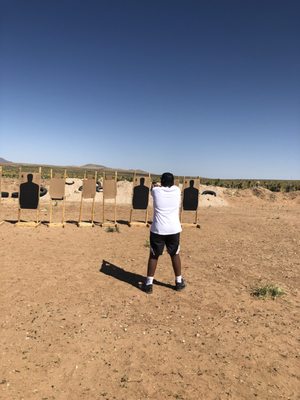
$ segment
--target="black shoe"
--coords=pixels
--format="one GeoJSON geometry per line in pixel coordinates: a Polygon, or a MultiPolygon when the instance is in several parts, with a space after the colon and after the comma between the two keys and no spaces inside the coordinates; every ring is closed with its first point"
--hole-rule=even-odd
{"type": "Polygon", "coordinates": [[[182,281],[179,283],[180,282],[176,282],[175,289],[176,291],[180,291],[184,289],[186,286],[186,284],[183,278],[182,277],[182,281]]]}
{"type": "Polygon", "coordinates": [[[150,294],[154,293],[153,292],[153,284],[148,284],[147,286],[145,282],[142,287],[142,289],[145,293],[150,294]]]}

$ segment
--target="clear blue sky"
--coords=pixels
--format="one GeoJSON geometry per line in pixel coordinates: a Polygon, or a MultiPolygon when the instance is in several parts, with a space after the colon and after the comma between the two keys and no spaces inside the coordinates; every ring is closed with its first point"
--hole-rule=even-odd
{"type": "Polygon", "coordinates": [[[300,179],[300,2],[288,0],[203,1],[199,0],[118,0],[81,0],[0,0],[0,157],[19,162],[65,165],[81,165],[87,163],[96,163],[118,168],[138,168],[157,173],[169,171],[179,175],[198,175],[207,177],[300,179]]]}

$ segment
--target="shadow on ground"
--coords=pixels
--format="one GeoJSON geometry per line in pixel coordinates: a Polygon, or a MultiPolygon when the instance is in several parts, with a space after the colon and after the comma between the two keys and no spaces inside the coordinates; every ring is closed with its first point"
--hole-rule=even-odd
{"type": "MultiPolygon", "coordinates": [[[[126,270],[109,262],[110,261],[103,260],[99,272],[100,272],[126,283],[131,285],[141,290],[142,290],[142,284],[145,280],[145,277],[139,274],[134,273],[126,270]]],[[[154,279],[154,284],[158,286],[168,287],[166,288],[175,289],[172,285],[155,280],[154,279]]]]}

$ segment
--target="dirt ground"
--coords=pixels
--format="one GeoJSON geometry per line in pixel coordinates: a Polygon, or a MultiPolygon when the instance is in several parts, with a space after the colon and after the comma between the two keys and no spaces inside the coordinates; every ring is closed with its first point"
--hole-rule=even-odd
{"type": "MultiPolygon", "coordinates": [[[[212,198],[199,212],[200,229],[184,227],[181,237],[181,253],[184,275],[188,286],[181,294],[173,291],[174,279],[168,254],[160,258],[153,294],[148,296],[140,290],[139,283],[143,280],[149,250],[147,246],[149,227],[129,227],[124,223],[119,223],[119,232],[108,232],[102,227],[79,228],[71,221],[63,228],[48,228],[45,223],[36,228],[15,227],[17,200],[3,199],[0,218],[6,220],[0,227],[1,290],[0,295],[1,329],[0,398],[6,400],[85,400],[182,399],[186,400],[249,399],[299,399],[300,388],[299,363],[299,325],[300,205],[300,194],[273,194],[262,189],[257,191],[222,191],[223,203],[214,205],[212,198]],[[269,283],[278,284],[286,293],[276,300],[251,297],[251,288],[269,283]]],[[[78,219],[79,203],[69,201],[65,215],[69,221],[78,219]]],[[[122,222],[129,219],[129,205],[118,205],[117,216],[122,222]]],[[[46,200],[42,203],[42,219],[48,220],[48,209],[46,200]]],[[[101,203],[96,208],[96,216],[101,214],[101,203]]],[[[55,211],[59,215],[59,205],[55,211]]]]}

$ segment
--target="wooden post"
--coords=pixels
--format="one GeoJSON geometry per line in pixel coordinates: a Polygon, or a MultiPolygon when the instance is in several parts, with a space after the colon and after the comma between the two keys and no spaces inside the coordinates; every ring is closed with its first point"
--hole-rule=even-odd
{"type": "MultiPolygon", "coordinates": [[[[148,222],[149,206],[149,199],[148,202],[146,210],[145,221],[145,222],[147,226],[149,225],[148,222]]],[[[149,172],[149,182],[148,197],[150,194],[150,182],[151,176],[149,172]]]]}
{"type": "Polygon", "coordinates": [[[39,198],[37,211],[36,216],[37,220],[36,221],[37,224],[40,224],[40,191],[42,175],[42,169],[43,168],[39,167],[38,171],[40,175],[39,188],[39,198]]]}
{"type": "MultiPolygon", "coordinates": [[[[114,203],[114,222],[115,226],[117,225],[116,220],[116,209],[117,191],[115,196],[114,203]]],[[[117,171],[115,171],[115,178],[116,190],[117,188],[117,171]]]]}
{"type": "MultiPolygon", "coordinates": [[[[49,218],[49,223],[51,226],[52,221],[53,205],[52,200],[50,195],[50,203],[49,218]]],[[[53,172],[51,167],[50,172],[50,181],[53,177],[53,172]]]]}
{"type": "MultiPolygon", "coordinates": [[[[96,194],[93,198],[92,209],[91,218],[91,222],[93,226],[94,224],[94,214],[95,206],[95,202],[96,194]]],[[[97,176],[97,171],[95,171],[95,186],[96,188],[97,176]]]]}
{"type": "MultiPolygon", "coordinates": [[[[19,201],[18,212],[18,223],[22,222],[21,221],[21,212],[20,203],[19,201]]],[[[19,167],[19,191],[18,200],[20,197],[20,180],[22,169],[22,167],[19,167]]]]}
{"type": "MultiPolygon", "coordinates": [[[[65,209],[66,193],[63,198],[63,203],[62,218],[62,225],[64,228],[65,222],[65,209]]],[[[64,173],[64,182],[66,182],[67,175],[67,171],[65,168],[64,173]]]]}
{"type": "MultiPolygon", "coordinates": [[[[82,188],[81,195],[80,210],[79,217],[78,226],[80,226],[80,224],[82,217],[83,200],[83,192],[82,194],[83,190],[83,186],[82,188]]],[[[83,181],[82,182],[83,184],[83,181]]]]}
{"type": "MultiPolygon", "coordinates": [[[[0,166],[0,216],[1,214],[1,209],[2,193],[2,166],[0,166]]],[[[4,222],[2,219],[0,222],[0,224],[1,226],[4,222]]]]}
{"type": "Polygon", "coordinates": [[[198,216],[199,202],[200,186],[200,178],[198,175],[199,183],[199,187],[198,200],[198,204],[197,209],[195,215],[195,222],[196,226],[200,228],[200,225],[198,223],[198,216]]]}
{"type": "Polygon", "coordinates": [[[133,208],[133,204],[132,206],[133,201],[134,189],[134,184],[136,177],[136,172],[135,170],[133,177],[133,187],[131,199],[131,207],[130,214],[129,225],[130,227],[132,222],[133,208]]]}
{"type": "Polygon", "coordinates": [[[103,195],[103,200],[102,215],[102,224],[104,224],[105,220],[105,202],[104,189],[105,175],[105,171],[103,171],[103,193],[102,191],[103,195]]]}
{"type": "Polygon", "coordinates": [[[185,175],[183,178],[183,184],[181,192],[181,203],[180,218],[180,222],[182,222],[183,207],[184,191],[185,179],[185,175]]]}

